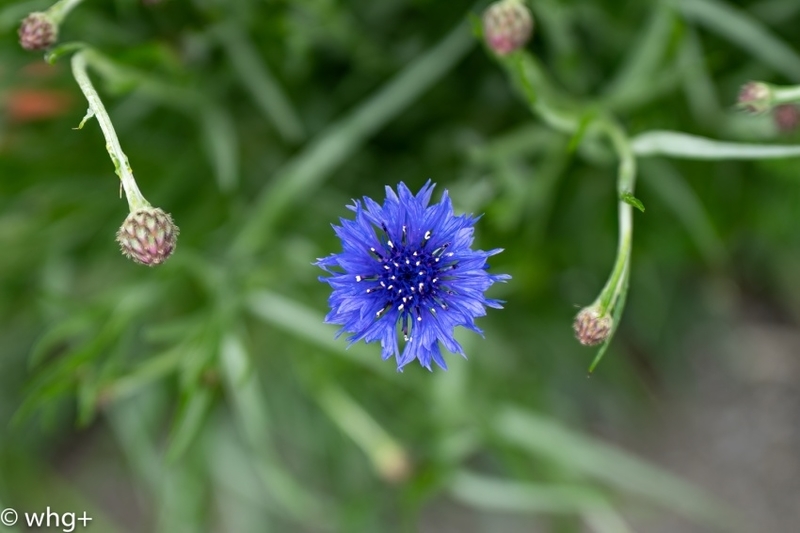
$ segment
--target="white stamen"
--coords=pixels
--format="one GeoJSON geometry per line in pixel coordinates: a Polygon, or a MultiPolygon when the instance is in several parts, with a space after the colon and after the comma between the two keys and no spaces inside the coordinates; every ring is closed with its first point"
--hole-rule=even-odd
{"type": "Polygon", "coordinates": [[[356,275],[356,280],[357,282],[361,282],[363,278],[359,275],[356,275]]]}

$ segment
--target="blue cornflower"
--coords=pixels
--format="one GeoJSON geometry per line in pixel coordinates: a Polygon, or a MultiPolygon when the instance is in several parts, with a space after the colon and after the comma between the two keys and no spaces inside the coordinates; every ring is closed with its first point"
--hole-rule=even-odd
{"type": "Polygon", "coordinates": [[[453,335],[455,326],[462,326],[482,334],[473,319],[485,315],[487,306],[501,309],[501,301],[484,298],[484,293],[494,282],[508,280],[510,276],[488,274],[487,258],[502,251],[498,249],[488,251],[472,250],[474,225],[478,218],[468,215],[454,216],[451,200],[445,190],[439,203],[428,206],[434,186],[429,180],[415,197],[403,182],[399,184],[397,193],[387,185],[385,203],[381,206],[367,196],[347,207],[355,212],[355,220],[340,219],[341,226],[332,226],[342,242],[343,252],[319,260],[315,263],[332,276],[319,278],[334,289],[329,299],[331,310],[324,322],[343,326],[336,336],[348,331],[350,343],[380,341],[384,360],[394,355],[399,370],[415,359],[430,371],[432,361],[443,368],[447,368],[439,347],[439,341],[451,352],[464,355],[462,348],[453,335]],[[401,355],[398,346],[398,325],[405,344],[401,355]]]}

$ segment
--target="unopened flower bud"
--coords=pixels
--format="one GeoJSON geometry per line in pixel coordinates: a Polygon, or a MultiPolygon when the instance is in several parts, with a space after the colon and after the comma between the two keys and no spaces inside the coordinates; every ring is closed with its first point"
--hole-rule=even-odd
{"type": "Polygon", "coordinates": [[[773,111],[773,119],[776,126],[779,131],[786,134],[794,132],[800,123],[800,110],[796,105],[790,104],[783,104],[775,107],[773,111]]]}
{"type": "Polygon", "coordinates": [[[484,36],[489,47],[498,55],[506,55],[523,47],[530,39],[533,29],[534,22],[531,14],[527,7],[519,0],[500,0],[490,5],[483,14],[483,28],[484,36]]]}
{"type": "Polygon", "coordinates": [[[56,41],[58,36],[58,26],[47,13],[41,12],[34,12],[27,16],[22,22],[18,32],[20,45],[25,49],[33,51],[46,49],[53,45],[56,41]]]}
{"type": "Polygon", "coordinates": [[[127,257],[138,263],[149,266],[153,266],[163,263],[173,252],[176,246],[179,229],[174,223],[170,215],[159,208],[147,207],[130,213],[117,233],[117,240],[120,245],[122,253],[127,257]]]}
{"type": "Polygon", "coordinates": [[[600,314],[596,308],[592,307],[588,307],[581,310],[575,319],[573,326],[577,340],[582,344],[587,346],[591,346],[599,344],[605,341],[608,337],[611,331],[613,323],[612,317],[607,314],[600,314]]]}
{"type": "Polygon", "coordinates": [[[738,107],[752,114],[759,114],[764,113],[772,108],[773,102],[773,98],[772,91],[768,85],[762,82],[758,82],[750,81],[741,87],[737,103],[738,107]]]}

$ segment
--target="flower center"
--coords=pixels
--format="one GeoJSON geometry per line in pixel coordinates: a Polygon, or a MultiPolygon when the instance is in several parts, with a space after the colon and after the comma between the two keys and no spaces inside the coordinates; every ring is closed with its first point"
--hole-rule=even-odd
{"type": "Polygon", "coordinates": [[[375,294],[384,299],[384,306],[376,314],[377,319],[393,308],[399,312],[398,320],[402,323],[403,340],[410,341],[409,328],[409,320],[423,321],[422,311],[427,309],[435,315],[437,307],[447,311],[447,305],[441,295],[453,293],[444,283],[449,279],[444,273],[456,268],[456,262],[452,260],[453,252],[448,252],[451,243],[446,243],[434,249],[428,244],[432,236],[431,230],[426,232],[421,242],[417,243],[408,242],[406,227],[403,225],[402,235],[398,242],[392,240],[385,225],[381,225],[385,238],[383,250],[370,249],[370,253],[380,264],[380,270],[378,274],[370,276],[356,276],[357,282],[366,281],[371,282],[366,294],[375,294]]]}

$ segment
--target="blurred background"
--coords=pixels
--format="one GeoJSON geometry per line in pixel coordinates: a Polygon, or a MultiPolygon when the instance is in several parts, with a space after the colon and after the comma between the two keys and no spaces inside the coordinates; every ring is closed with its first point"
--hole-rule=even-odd
{"type": "MultiPolygon", "coordinates": [[[[93,531],[604,532],[796,531],[800,522],[800,329],[799,161],[731,162],[641,161],[637,196],[647,209],[636,213],[629,301],[616,337],[595,373],[586,372],[596,351],[576,343],[571,321],[600,291],[613,264],[616,244],[615,158],[610,151],[570,150],[570,137],[553,131],[536,118],[474,33],[474,18],[487,4],[456,0],[241,0],[85,1],[61,25],[60,42],[84,41],[102,54],[104,68],[91,70],[146,199],[171,213],[182,231],[176,253],[166,264],[149,270],[122,257],[113,238],[128,212],[96,121],[75,130],[87,108],[64,56],[51,65],[17,45],[18,21],[49,2],[0,1],[0,509],[88,513],[93,531]],[[491,269],[514,277],[488,294],[508,303],[477,322],[486,335],[459,334],[469,359],[448,355],[448,372],[410,365],[400,374],[375,345],[346,346],[323,321],[329,290],[312,261],[340,249],[331,227],[353,197],[383,198],[383,187],[405,181],[414,191],[429,179],[449,190],[458,212],[484,213],[476,228],[477,248],[504,247],[491,269]]],[[[783,84],[800,83],[800,4],[795,0],[737,1],[537,0],[529,4],[537,23],[529,48],[562,92],[615,113],[630,133],[668,128],[731,141],[798,143],[800,134],[767,116],[744,116],[731,110],[741,83],[754,79],[783,84]]]]}

